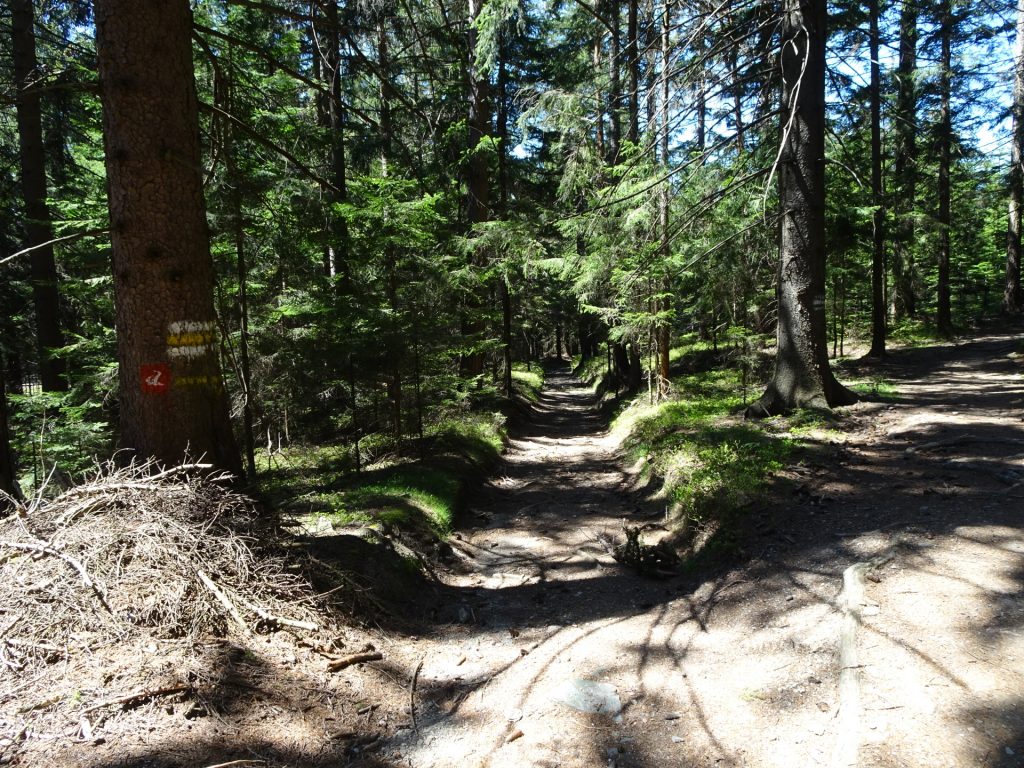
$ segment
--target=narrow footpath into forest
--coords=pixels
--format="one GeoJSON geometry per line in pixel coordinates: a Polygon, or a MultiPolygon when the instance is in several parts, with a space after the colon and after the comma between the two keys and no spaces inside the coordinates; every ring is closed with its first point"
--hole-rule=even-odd
{"type": "Polygon", "coordinates": [[[474,525],[453,539],[461,567],[444,579],[442,626],[393,650],[418,665],[415,727],[402,730],[353,765],[466,766],[739,766],[1024,766],[1024,536],[1021,517],[1024,384],[1018,343],[1013,336],[995,336],[963,344],[897,352],[884,363],[859,363],[856,373],[890,381],[896,395],[848,409],[836,427],[811,436],[804,458],[782,477],[754,513],[761,520],[741,562],[714,575],[648,580],[613,562],[606,542],[621,539],[622,522],[658,521],[663,509],[632,491],[587,390],[564,370],[550,375],[537,420],[514,441],[501,468],[470,506],[474,525]],[[840,594],[848,566],[874,560],[853,609],[840,594]]]}

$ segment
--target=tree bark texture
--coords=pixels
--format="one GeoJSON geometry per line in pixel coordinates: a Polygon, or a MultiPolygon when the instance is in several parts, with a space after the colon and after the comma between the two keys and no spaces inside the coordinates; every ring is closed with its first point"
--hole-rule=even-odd
{"type": "MultiPolygon", "coordinates": [[[[327,27],[325,31],[327,46],[325,68],[330,81],[330,95],[326,112],[326,127],[329,131],[331,179],[336,191],[330,191],[326,197],[330,203],[347,203],[347,169],[345,135],[346,116],[342,91],[343,63],[340,44],[340,16],[337,2],[332,1],[325,5],[327,27]]],[[[328,232],[328,274],[331,278],[341,275],[337,287],[344,293],[350,293],[352,288],[350,275],[347,220],[332,209],[328,214],[329,223],[328,232]]]]}
{"type": "Polygon", "coordinates": [[[213,299],[213,268],[204,206],[197,106],[190,39],[192,20],[188,0],[167,0],[157,3],[140,0],[95,0],[94,7],[106,161],[118,345],[120,394],[120,445],[133,455],[169,464],[200,456],[217,467],[241,475],[241,462],[229,418],[228,402],[221,375],[213,299]]]}
{"type": "Polygon", "coordinates": [[[895,203],[895,214],[897,233],[893,249],[893,313],[896,318],[915,315],[916,299],[914,288],[914,271],[913,244],[915,231],[914,216],[916,194],[917,128],[917,89],[915,81],[917,66],[917,35],[918,8],[915,2],[904,2],[901,10],[900,21],[899,58],[897,73],[897,95],[894,127],[896,138],[894,173],[898,192],[895,203]]]}
{"type": "Polygon", "coordinates": [[[870,355],[877,357],[885,355],[886,339],[886,325],[885,278],[886,274],[885,253],[885,221],[886,215],[883,198],[881,126],[881,91],[879,53],[880,38],[879,29],[879,0],[869,0],[870,97],[871,137],[871,180],[873,213],[872,276],[872,327],[870,355]]]}
{"type": "Polygon", "coordinates": [[[781,214],[777,297],[778,305],[777,351],[774,374],[763,396],[746,411],[752,417],[783,413],[799,407],[823,408],[852,403],[857,396],[837,382],[829,367],[826,337],[825,302],[825,176],[824,169],[826,0],[786,0],[782,29],[783,112],[781,130],[782,151],[778,167],[781,214]]]}
{"type": "MultiPolygon", "coordinates": [[[[40,99],[35,80],[38,76],[34,31],[34,16],[32,0],[9,0],[11,15],[13,68],[17,92],[16,106],[22,193],[24,199],[27,246],[38,246],[53,239],[53,231],[47,203],[47,185],[40,99]]],[[[58,279],[53,246],[42,246],[32,251],[30,258],[41,388],[47,391],[67,391],[64,360],[51,351],[64,346],[59,309],[58,279]]]]}
{"type": "Polygon", "coordinates": [[[939,6],[939,34],[941,49],[939,87],[940,108],[939,121],[938,215],[939,233],[937,301],[936,326],[941,335],[951,336],[953,332],[951,313],[950,261],[951,253],[950,231],[951,219],[951,185],[950,181],[952,133],[951,100],[951,79],[953,22],[951,0],[942,0],[939,6]]]}
{"type": "Polygon", "coordinates": [[[1007,257],[1003,303],[1003,311],[1009,315],[1019,314],[1024,306],[1021,288],[1020,272],[1021,264],[1021,210],[1024,203],[1024,130],[1024,2],[1017,1],[1016,34],[1014,57],[1014,84],[1012,110],[1012,132],[1011,159],[1009,175],[1009,201],[1007,247],[1007,257]]]}

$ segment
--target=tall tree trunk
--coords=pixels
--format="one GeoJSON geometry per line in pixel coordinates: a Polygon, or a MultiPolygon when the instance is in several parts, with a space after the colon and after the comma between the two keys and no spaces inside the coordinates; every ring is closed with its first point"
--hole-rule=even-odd
{"type": "MultiPolygon", "coordinates": [[[[345,134],[346,115],[342,89],[343,65],[340,42],[340,16],[337,0],[329,0],[325,6],[327,26],[326,33],[327,48],[326,57],[326,74],[329,79],[330,96],[325,116],[330,138],[330,156],[331,180],[335,190],[327,195],[330,203],[347,203],[347,168],[345,134]]],[[[348,252],[348,231],[346,219],[333,210],[328,212],[327,272],[329,277],[339,276],[338,289],[348,294],[352,289],[348,252]]]]}
{"type": "Polygon", "coordinates": [[[825,311],[825,175],[824,171],[826,0],[785,0],[782,27],[782,151],[778,166],[781,214],[777,297],[778,307],[777,349],[774,373],[762,397],[746,410],[751,418],[781,413],[800,407],[825,408],[854,402],[857,396],[837,382],[828,363],[825,311]]]}
{"type": "Polygon", "coordinates": [[[941,48],[939,90],[940,102],[939,125],[938,214],[939,231],[937,305],[936,326],[941,335],[951,336],[954,331],[951,316],[950,261],[951,253],[950,231],[951,219],[951,185],[950,181],[952,133],[951,98],[951,51],[954,26],[952,15],[951,0],[941,0],[939,7],[939,32],[941,48]]]}
{"type": "Polygon", "coordinates": [[[203,196],[199,130],[191,45],[191,13],[187,0],[152,3],[141,0],[95,0],[94,9],[110,215],[120,386],[120,444],[131,455],[170,464],[200,457],[219,468],[241,475],[241,463],[229,417],[228,401],[221,376],[213,299],[213,270],[203,196]]]}
{"type": "Polygon", "coordinates": [[[893,313],[896,318],[915,315],[916,299],[913,285],[914,275],[913,245],[915,228],[914,217],[916,192],[917,128],[917,89],[916,85],[918,5],[910,0],[902,3],[900,19],[899,58],[897,74],[897,96],[895,122],[896,147],[894,172],[898,191],[895,210],[897,231],[893,251],[893,313]]]}
{"type": "MultiPolygon", "coordinates": [[[[663,173],[668,170],[670,157],[669,137],[671,130],[669,122],[670,75],[670,39],[672,0],[665,0],[662,11],[661,48],[661,73],[659,159],[663,173]]],[[[670,314],[672,307],[671,287],[668,277],[663,277],[659,307],[659,317],[655,333],[657,353],[658,395],[660,399],[668,394],[670,386],[670,359],[671,329],[670,314]]],[[[659,204],[659,216],[661,271],[667,273],[672,250],[669,234],[670,183],[666,180],[661,184],[659,204]]]]}
{"type": "MultiPolygon", "coordinates": [[[[605,150],[605,109],[604,94],[601,88],[599,77],[595,79],[596,129],[596,149],[598,156],[602,158],[606,157],[605,150]]],[[[602,64],[602,51],[603,27],[596,22],[594,39],[592,45],[592,63],[594,72],[600,72],[602,64]]],[[[602,9],[601,0],[597,0],[598,14],[602,9]]]]}
{"type": "Polygon", "coordinates": [[[1007,315],[1018,315],[1024,308],[1021,286],[1021,220],[1024,203],[1024,127],[1024,1],[1018,0],[1017,9],[1014,61],[1015,70],[1012,111],[1012,131],[1011,160],[1009,176],[1009,203],[1006,272],[1002,308],[1007,315]]]}
{"type": "Polygon", "coordinates": [[[879,51],[879,0],[869,0],[870,100],[871,124],[871,181],[873,213],[872,270],[872,341],[869,354],[876,357],[884,356],[886,347],[885,260],[885,214],[882,179],[881,112],[881,93],[879,51]]]}
{"type": "MultiPolygon", "coordinates": [[[[239,317],[239,374],[242,393],[242,444],[244,453],[246,478],[255,483],[257,472],[255,449],[252,379],[249,345],[248,278],[244,213],[243,188],[244,181],[237,164],[236,131],[234,125],[228,121],[224,136],[224,147],[227,182],[230,189],[232,224],[236,256],[236,275],[238,282],[237,298],[239,317]]],[[[227,111],[234,115],[234,83],[227,83],[227,111]]]]}
{"type": "Polygon", "coordinates": [[[639,0],[627,0],[627,37],[625,54],[628,77],[628,92],[627,96],[628,116],[627,140],[635,145],[639,142],[639,79],[640,61],[638,41],[638,8],[639,0]]]}
{"type": "Polygon", "coordinates": [[[502,310],[502,389],[506,397],[511,397],[513,389],[512,364],[512,304],[510,291],[507,279],[503,276],[498,279],[502,310]]]}
{"type": "Polygon", "coordinates": [[[618,157],[621,141],[621,109],[622,105],[621,76],[620,22],[621,0],[606,0],[610,30],[608,63],[609,71],[609,91],[608,95],[609,111],[609,129],[607,139],[608,161],[614,164],[618,162],[618,157]]]}
{"type": "Polygon", "coordinates": [[[734,125],[736,145],[738,155],[742,155],[745,150],[745,130],[742,111],[744,85],[739,66],[740,48],[740,43],[736,42],[728,47],[727,55],[728,75],[731,79],[731,86],[733,100],[732,109],[732,114],[734,125]]]}
{"type": "MultiPolygon", "coordinates": [[[[466,167],[466,219],[470,229],[476,224],[486,222],[490,217],[490,183],[487,153],[480,146],[490,134],[489,80],[486,74],[478,71],[476,52],[477,35],[474,23],[480,14],[484,0],[469,0],[468,47],[469,113],[468,118],[468,159],[466,167]]],[[[479,342],[485,326],[479,316],[482,299],[478,296],[467,302],[462,327],[466,341],[472,344],[479,342]]],[[[468,378],[479,376],[484,370],[484,353],[475,350],[463,355],[460,366],[462,375],[468,378]]],[[[476,255],[473,260],[477,267],[482,267],[481,255],[476,255]]]]}
{"type": "MultiPolygon", "coordinates": [[[[496,132],[499,139],[498,153],[498,173],[499,215],[506,216],[508,208],[510,179],[508,174],[509,134],[508,84],[506,38],[504,31],[500,31],[497,87],[496,132]]],[[[512,362],[512,330],[513,312],[511,291],[508,277],[500,274],[498,281],[502,315],[501,338],[502,390],[506,397],[511,397],[513,393],[512,362]]]]}
{"type": "MultiPolygon", "coordinates": [[[[708,78],[708,74],[710,70],[709,62],[706,60],[708,44],[706,31],[702,30],[697,36],[695,55],[700,61],[694,85],[695,113],[696,120],[695,135],[696,150],[703,155],[706,147],[706,125],[708,78]]],[[[705,10],[702,3],[697,3],[700,17],[696,22],[702,26],[706,23],[703,17],[705,10]]]]}
{"type": "MultiPolygon", "coordinates": [[[[397,444],[401,441],[403,432],[403,383],[402,378],[405,347],[401,325],[402,311],[399,296],[399,275],[398,252],[395,243],[389,241],[385,248],[385,287],[390,311],[388,323],[385,366],[388,371],[388,394],[392,435],[397,444]]],[[[387,178],[389,174],[389,158],[392,152],[393,136],[393,126],[387,79],[390,75],[390,60],[387,28],[382,15],[378,20],[378,59],[380,70],[379,94],[380,104],[381,176],[387,178]]]]}
{"type": "Polygon", "coordinates": [[[13,64],[17,95],[16,105],[22,192],[24,197],[27,246],[35,246],[30,259],[41,387],[47,391],[66,391],[68,387],[64,360],[52,351],[65,346],[60,322],[58,279],[53,247],[45,244],[53,239],[52,223],[47,205],[47,186],[40,100],[35,81],[38,76],[35,46],[33,0],[10,0],[13,64]]]}

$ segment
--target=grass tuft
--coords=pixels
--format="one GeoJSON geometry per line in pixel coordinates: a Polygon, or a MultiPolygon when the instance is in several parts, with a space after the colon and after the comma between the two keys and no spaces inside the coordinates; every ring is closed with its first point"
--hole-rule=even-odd
{"type": "Polygon", "coordinates": [[[347,449],[334,446],[292,446],[273,456],[273,470],[261,477],[261,489],[270,502],[299,519],[307,527],[315,530],[319,517],[340,526],[364,525],[419,533],[427,537],[444,539],[450,534],[464,487],[468,478],[500,456],[505,440],[504,418],[501,414],[463,413],[438,420],[427,428],[422,448],[426,459],[420,462],[393,452],[361,473],[352,473],[347,449]]]}

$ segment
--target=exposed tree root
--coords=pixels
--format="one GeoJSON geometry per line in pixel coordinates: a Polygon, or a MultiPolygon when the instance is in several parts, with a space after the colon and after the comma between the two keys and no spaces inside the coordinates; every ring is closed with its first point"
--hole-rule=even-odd
{"type": "Polygon", "coordinates": [[[854,563],[843,572],[843,588],[837,601],[837,606],[843,614],[839,643],[839,689],[838,734],[831,764],[832,768],[856,768],[858,761],[861,704],[860,669],[857,652],[857,631],[861,622],[866,578],[895,557],[897,542],[869,561],[854,563]]]}

